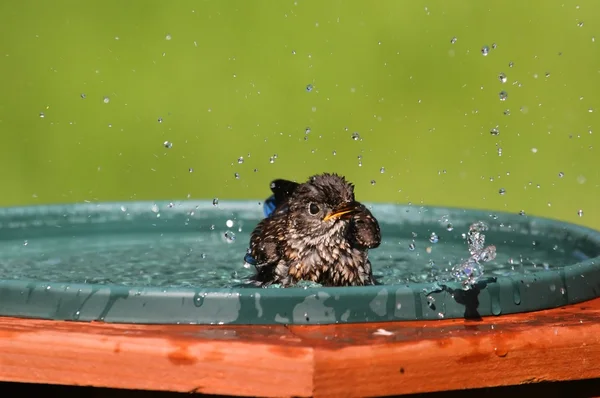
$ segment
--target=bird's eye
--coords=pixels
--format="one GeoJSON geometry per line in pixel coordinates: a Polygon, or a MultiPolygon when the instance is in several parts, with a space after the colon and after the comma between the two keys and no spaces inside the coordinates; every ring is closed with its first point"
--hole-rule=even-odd
{"type": "Polygon", "coordinates": [[[309,212],[311,215],[315,215],[319,213],[320,209],[319,206],[313,203],[310,203],[309,208],[309,212]]]}

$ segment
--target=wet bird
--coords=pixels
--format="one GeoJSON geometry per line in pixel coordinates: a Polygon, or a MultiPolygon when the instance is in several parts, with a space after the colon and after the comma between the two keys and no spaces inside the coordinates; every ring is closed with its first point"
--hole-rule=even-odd
{"type": "Polygon", "coordinates": [[[367,250],[378,247],[381,241],[381,235],[377,220],[365,206],[355,200],[354,186],[341,176],[327,173],[313,176],[302,184],[282,179],[271,182],[272,197],[265,203],[265,218],[257,226],[251,235],[250,244],[245,260],[256,267],[256,273],[250,280],[256,285],[265,287],[272,284],[280,284],[284,287],[292,286],[302,280],[315,282],[325,286],[355,286],[375,284],[367,250]]]}

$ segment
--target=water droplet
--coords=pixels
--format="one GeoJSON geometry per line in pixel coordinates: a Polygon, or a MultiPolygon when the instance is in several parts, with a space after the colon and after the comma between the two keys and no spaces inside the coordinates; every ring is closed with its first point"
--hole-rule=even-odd
{"type": "Polygon", "coordinates": [[[495,43],[492,44],[492,49],[496,49],[497,48],[497,44],[495,43]]]}
{"type": "Polygon", "coordinates": [[[500,188],[499,190],[499,194],[502,195],[503,195],[507,192],[506,191],[504,188],[500,188]]]}
{"type": "Polygon", "coordinates": [[[503,114],[506,116],[510,116],[510,109],[505,109],[507,110],[504,110],[503,114]]]}
{"type": "Polygon", "coordinates": [[[494,136],[496,136],[500,134],[499,130],[496,126],[496,128],[492,128],[490,131],[490,134],[494,136]]]}
{"type": "Polygon", "coordinates": [[[219,203],[219,199],[218,198],[214,198],[212,202],[213,206],[216,206],[214,207],[218,206],[219,203]]]}
{"type": "Polygon", "coordinates": [[[332,155],[335,156],[337,155],[337,151],[335,150],[333,150],[332,155]]]}
{"type": "Polygon", "coordinates": [[[169,141],[165,141],[163,144],[165,148],[170,149],[172,148],[173,144],[169,141]]]}
{"type": "Polygon", "coordinates": [[[410,251],[414,251],[416,246],[415,247],[415,243],[413,242],[411,242],[408,247],[410,251]]]}
{"type": "Polygon", "coordinates": [[[244,162],[244,158],[240,156],[237,161],[239,163],[237,164],[242,164],[244,162]]]}
{"type": "Polygon", "coordinates": [[[558,177],[560,178],[564,177],[564,173],[562,171],[558,173],[558,177]]]}
{"type": "Polygon", "coordinates": [[[40,112],[39,117],[41,118],[45,118],[45,114],[42,112],[40,112]]]}
{"type": "Polygon", "coordinates": [[[498,79],[499,79],[501,83],[506,83],[507,81],[507,75],[506,77],[505,73],[500,73],[498,77],[498,79]]]}
{"type": "Polygon", "coordinates": [[[196,307],[201,307],[203,303],[205,295],[207,294],[204,294],[197,293],[194,295],[193,302],[196,307]]]}
{"type": "Polygon", "coordinates": [[[453,37],[451,40],[451,44],[455,44],[457,41],[457,37],[453,37]]]}
{"type": "Polygon", "coordinates": [[[312,84],[308,84],[306,87],[306,91],[309,92],[311,92],[313,90],[313,86],[312,84]]]}
{"type": "Polygon", "coordinates": [[[581,209],[579,209],[577,213],[579,217],[582,217],[583,215],[583,210],[581,209]]]}
{"type": "Polygon", "coordinates": [[[427,304],[429,308],[434,309],[435,309],[435,298],[429,295],[426,298],[427,304]]]}
{"type": "Polygon", "coordinates": [[[28,241],[26,239],[23,244],[23,246],[27,246],[28,245],[28,241]]]}
{"type": "Polygon", "coordinates": [[[351,136],[353,140],[357,141],[358,140],[361,138],[359,133],[357,132],[353,132],[351,136]]]}
{"type": "Polygon", "coordinates": [[[520,216],[525,216],[525,214],[526,214],[524,210],[520,210],[519,213],[520,216]]]}
{"type": "Polygon", "coordinates": [[[231,231],[226,231],[224,234],[225,239],[228,244],[230,244],[234,242],[236,238],[235,234],[231,231]]]}
{"type": "Polygon", "coordinates": [[[226,221],[226,225],[228,228],[232,228],[234,224],[233,220],[229,219],[226,221]]]}
{"type": "Polygon", "coordinates": [[[380,172],[381,174],[385,173],[385,168],[383,167],[380,168],[380,172]]]}
{"type": "Polygon", "coordinates": [[[581,22],[578,22],[577,26],[579,27],[583,27],[584,26],[584,22],[583,21],[579,21],[581,22]]]}
{"type": "Polygon", "coordinates": [[[499,97],[500,101],[504,101],[506,100],[508,95],[506,91],[502,91],[499,93],[499,97]]]}
{"type": "Polygon", "coordinates": [[[453,224],[449,223],[448,223],[446,227],[447,231],[452,231],[454,229],[453,224]]]}
{"type": "Polygon", "coordinates": [[[483,56],[487,56],[489,52],[489,47],[486,45],[481,48],[481,52],[483,56]]]}
{"type": "Polygon", "coordinates": [[[237,179],[240,179],[240,177],[239,173],[235,172],[237,173],[234,173],[234,177],[237,179]]]}
{"type": "Polygon", "coordinates": [[[438,235],[434,232],[432,232],[429,238],[429,241],[432,243],[436,243],[440,240],[439,239],[438,235]]]}
{"type": "Polygon", "coordinates": [[[189,168],[188,170],[190,174],[191,173],[194,171],[193,168],[189,168]]]}
{"type": "Polygon", "coordinates": [[[310,127],[306,127],[305,129],[305,133],[306,135],[310,134],[311,130],[311,129],[310,127]]]}
{"type": "Polygon", "coordinates": [[[103,99],[103,101],[106,105],[107,104],[110,102],[110,98],[107,96],[106,95],[103,99]]]}
{"type": "Polygon", "coordinates": [[[169,41],[173,38],[172,37],[170,34],[167,34],[165,37],[166,40],[169,41]]]}
{"type": "Polygon", "coordinates": [[[376,181],[375,180],[371,180],[371,185],[376,185],[376,181]]]}
{"type": "Polygon", "coordinates": [[[157,121],[159,122],[157,123],[162,123],[163,122],[163,118],[161,117],[159,117],[157,121]]]}
{"type": "Polygon", "coordinates": [[[269,159],[269,163],[273,164],[275,160],[274,157],[270,157],[269,159]]]}
{"type": "Polygon", "coordinates": [[[81,93],[80,96],[82,99],[86,99],[86,97],[87,97],[85,93],[81,93]]]}

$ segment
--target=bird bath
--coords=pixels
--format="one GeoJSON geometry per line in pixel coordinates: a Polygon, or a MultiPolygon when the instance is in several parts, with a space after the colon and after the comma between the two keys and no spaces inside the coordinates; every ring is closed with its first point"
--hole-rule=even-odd
{"type": "Polygon", "coordinates": [[[377,204],[370,207],[381,225],[382,245],[369,252],[375,276],[382,285],[359,287],[323,287],[306,285],[290,288],[249,288],[242,281],[254,271],[245,267],[243,259],[251,231],[264,214],[259,202],[230,202],[214,205],[208,202],[183,201],[174,203],[144,202],[38,206],[0,209],[0,316],[79,321],[103,321],[108,323],[294,325],[470,318],[544,310],[593,299],[600,295],[600,233],[577,225],[523,215],[469,210],[377,204]],[[478,221],[487,222],[486,245],[496,245],[497,257],[484,265],[484,275],[473,288],[466,290],[451,278],[450,268],[469,257],[465,237],[471,224],[478,221]]]}

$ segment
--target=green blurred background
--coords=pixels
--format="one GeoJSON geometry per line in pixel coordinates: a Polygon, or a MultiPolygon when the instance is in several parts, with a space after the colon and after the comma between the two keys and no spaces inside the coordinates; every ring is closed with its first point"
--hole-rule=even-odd
{"type": "Polygon", "coordinates": [[[599,194],[600,106],[600,3],[589,0],[575,3],[542,0],[524,1],[263,1],[28,1],[0,3],[0,88],[0,131],[4,142],[0,149],[1,205],[139,200],[213,199],[262,199],[269,193],[268,184],[274,178],[304,179],[315,172],[336,171],[356,183],[358,200],[501,210],[556,218],[600,228],[599,194]],[[509,94],[505,102],[498,98],[502,89],[509,94]],[[486,44],[491,49],[486,57],[480,51],[486,44]],[[506,73],[507,83],[500,82],[499,73],[506,73]],[[361,140],[352,140],[353,132],[359,132],[361,140]],[[497,125],[499,136],[489,134],[497,125]]]}

